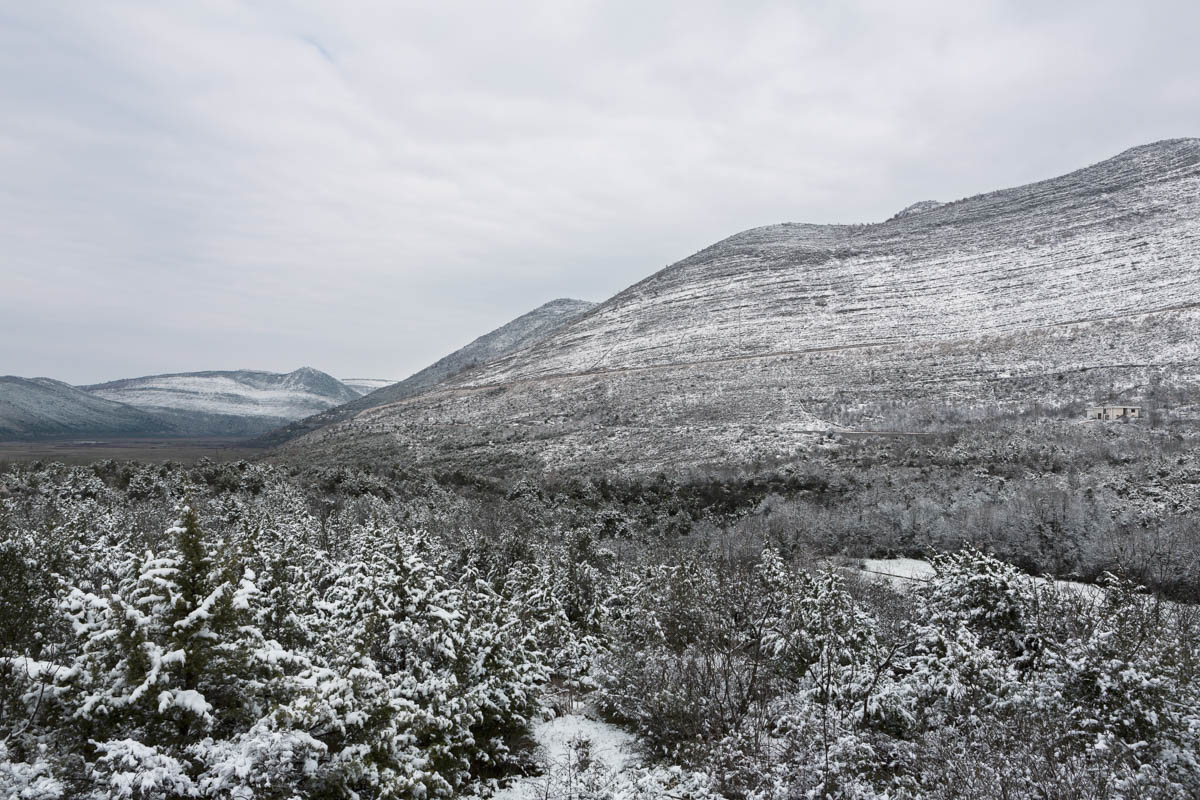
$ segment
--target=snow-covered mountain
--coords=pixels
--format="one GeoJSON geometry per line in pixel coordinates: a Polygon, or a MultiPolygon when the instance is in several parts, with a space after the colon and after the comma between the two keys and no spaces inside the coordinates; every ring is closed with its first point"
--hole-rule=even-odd
{"type": "Polygon", "coordinates": [[[370,404],[361,407],[373,407],[401,400],[424,391],[449,378],[524,349],[547,338],[592,309],[597,304],[587,301],[563,298],[551,301],[480,337],[399,383],[375,392],[370,404]]]}
{"type": "Polygon", "coordinates": [[[0,440],[13,440],[84,436],[159,436],[171,433],[171,426],[162,419],[133,407],[101,398],[65,383],[48,378],[24,378],[4,375],[0,380],[0,440]]]}
{"type": "Polygon", "coordinates": [[[167,421],[180,433],[211,435],[247,435],[256,434],[357,398],[360,393],[325,373],[308,366],[289,373],[277,373],[248,370],[193,372],[139,377],[80,387],[95,397],[135,407],[167,421]]]}
{"type": "Polygon", "coordinates": [[[549,302],[472,341],[468,344],[400,382],[378,388],[347,404],[295,422],[261,437],[261,444],[276,445],[294,439],[316,429],[347,420],[359,412],[409,398],[427,390],[448,379],[537,343],[574,321],[596,305],[590,302],[572,299],[558,299],[549,302]]]}
{"type": "Polygon", "coordinates": [[[431,463],[634,466],[647,469],[687,463],[738,461],[793,452],[809,432],[838,427],[903,430],[1004,413],[1069,413],[1072,406],[1106,399],[1141,400],[1164,385],[1176,393],[1200,381],[1200,139],[1183,139],[1142,146],[1066,176],[943,204],[924,201],[882,223],[861,225],[776,224],[734,235],[636,284],[540,342],[441,384],[435,389],[364,413],[295,444],[305,452],[350,448],[431,463]]]}
{"type": "Polygon", "coordinates": [[[396,383],[396,381],[389,379],[355,378],[342,378],[341,382],[352,389],[360,395],[364,395],[376,390],[396,383]]]}

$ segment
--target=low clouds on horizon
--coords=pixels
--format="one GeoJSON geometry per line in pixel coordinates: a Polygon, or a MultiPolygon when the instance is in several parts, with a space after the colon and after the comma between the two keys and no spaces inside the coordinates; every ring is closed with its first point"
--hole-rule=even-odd
{"type": "Polygon", "coordinates": [[[307,364],[343,377],[404,377],[488,330],[557,296],[601,300],[668,264],[742,229],[779,222],[875,222],[920,199],[948,200],[1062,174],[1152,140],[1200,135],[1200,64],[1194,56],[1200,9],[1194,2],[1013,2],[445,3],[116,2],[12,4],[0,12],[0,264],[0,374],[41,375],[82,383],[160,372],[245,367],[285,371],[307,364]]]}

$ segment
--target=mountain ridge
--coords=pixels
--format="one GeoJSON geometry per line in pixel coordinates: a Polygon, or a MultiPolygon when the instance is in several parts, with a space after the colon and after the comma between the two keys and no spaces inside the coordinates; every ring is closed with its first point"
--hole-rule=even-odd
{"type": "Polygon", "coordinates": [[[286,374],[257,370],[215,370],[164,374],[122,379],[77,387],[51,378],[23,378],[16,376],[0,377],[0,438],[27,440],[89,436],[128,438],[238,437],[253,436],[297,418],[360,397],[360,393],[327,374],[310,367],[302,367],[286,374]]]}
{"type": "MultiPolygon", "coordinates": [[[[952,230],[960,220],[961,210],[975,201],[990,207],[1014,194],[1019,209],[1027,201],[1026,194],[1037,196],[1039,190],[1074,176],[1083,177],[1094,187],[1098,173],[1107,172],[1106,165],[1121,165],[1159,151],[1183,146],[1191,156],[1187,163],[1194,169],[1200,158],[1200,139],[1183,139],[1132,148],[1111,159],[1064,176],[950,202],[910,218],[860,225],[813,225],[805,223],[785,223],[753,228],[726,238],[642,280],[600,305],[593,313],[592,320],[601,317],[609,309],[645,292],[648,287],[661,287],[666,277],[681,274],[685,277],[711,280],[712,274],[695,275],[697,265],[707,271],[712,265],[712,256],[737,247],[741,252],[734,252],[735,267],[746,260],[745,253],[768,264],[758,274],[770,276],[771,258],[781,258],[771,251],[788,248],[785,267],[826,265],[838,258],[856,255],[851,246],[859,243],[856,237],[877,232],[887,232],[901,226],[923,232],[931,229],[952,230]],[[825,245],[823,250],[813,245],[825,245]]],[[[964,246],[977,244],[960,238],[950,243],[961,249],[952,254],[961,262],[972,253],[964,246]]],[[[1117,170],[1116,176],[1123,179],[1107,186],[1128,186],[1129,171],[1117,170]]],[[[1195,221],[1188,219],[1191,240],[1199,235],[1195,221]]],[[[597,346],[604,347],[609,358],[613,355],[610,338],[597,346]]],[[[1155,307],[1178,305],[1179,300],[1173,296],[1169,301],[1158,303],[1155,307]]],[[[862,280],[878,280],[876,272],[853,277],[862,280]]],[[[1129,306],[1128,313],[1144,311],[1147,306],[1129,306]]],[[[527,351],[524,359],[529,362],[539,354],[527,351]]],[[[735,270],[728,277],[746,279],[735,270]]],[[[694,331],[688,330],[687,339],[694,341],[694,331]]],[[[547,348],[551,344],[543,342],[538,347],[547,348]]],[[[672,289],[685,281],[676,280],[672,289]]],[[[1154,183],[1161,182],[1164,176],[1158,176],[1154,183]]],[[[704,299],[711,301],[715,296],[711,294],[704,299]]],[[[737,346],[748,343],[743,338],[737,346]]],[[[675,345],[685,337],[678,336],[675,345]]],[[[883,336],[871,340],[886,340],[883,336]]]]}
{"type": "Polygon", "coordinates": [[[266,446],[279,445],[315,430],[349,419],[360,412],[406,399],[427,390],[448,379],[532,344],[576,320],[597,304],[586,301],[559,297],[546,303],[477,338],[400,382],[379,388],[345,404],[293,422],[259,437],[256,443],[266,446]]]}
{"type": "Polygon", "coordinates": [[[163,420],[132,407],[97,397],[64,382],[44,377],[26,378],[0,375],[0,440],[26,440],[44,438],[64,438],[81,435],[126,436],[145,436],[168,435],[172,428],[163,420]]]}
{"type": "Polygon", "coordinates": [[[213,370],[162,374],[123,379],[80,387],[96,396],[133,406],[166,419],[180,432],[195,435],[254,435],[294,420],[357,398],[360,394],[326,373],[311,367],[302,367],[287,373],[277,373],[260,370],[213,370]]]}
{"type": "MultiPolygon", "coordinates": [[[[1200,237],[1200,139],[1177,139],[1131,148],[1114,157],[1055,178],[957,200],[881,222],[858,225],[776,224],[736,233],[645,278],[595,307],[572,325],[518,352],[456,377],[424,395],[371,411],[332,430],[312,434],[301,448],[309,452],[341,446],[393,452],[428,463],[492,462],[637,464],[651,468],[674,461],[656,437],[680,447],[680,462],[759,457],[797,446],[796,434],[863,424],[869,407],[889,407],[874,424],[913,425],[911,407],[941,403],[978,416],[988,404],[1012,414],[1039,401],[1017,389],[1061,374],[1063,385],[1044,388],[1046,398],[1062,406],[1122,391],[1120,383],[1146,381],[1124,364],[1163,365],[1169,383],[1194,381],[1200,316],[1195,307],[1200,237]]],[[[920,424],[950,424],[948,408],[920,424]]]]}

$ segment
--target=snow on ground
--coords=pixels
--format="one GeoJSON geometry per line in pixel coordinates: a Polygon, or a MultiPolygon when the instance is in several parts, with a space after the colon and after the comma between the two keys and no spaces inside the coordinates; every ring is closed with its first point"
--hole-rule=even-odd
{"type": "Polygon", "coordinates": [[[1073,581],[1063,580],[1054,580],[1055,586],[1061,591],[1074,593],[1085,599],[1097,602],[1103,600],[1105,590],[1100,586],[1073,581]]]}
{"type": "Polygon", "coordinates": [[[498,800],[531,800],[574,795],[586,785],[593,787],[615,783],[631,764],[634,739],[632,735],[612,725],[589,718],[578,712],[536,724],[533,733],[538,745],[537,759],[544,774],[517,780],[493,796],[498,800]]]}
{"type": "Polygon", "coordinates": [[[893,559],[865,559],[861,561],[863,570],[890,580],[895,584],[902,585],[907,581],[916,580],[920,581],[929,579],[934,573],[932,565],[925,560],[906,558],[895,558],[893,559]]]}
{"type": "MultiPolygon", "coordinates": [[[[892,559],[860,559],[861,570],[872,576],[889,582],[895,587],[899,588],[930,579],[934,573],[932,565],[928,562],[920,559],[902,558],[892,559]]],[[[1059,591],[1075,593],[1088,600],[1095,601],[1102,599],[1104,590],[1101,586],[1066,580],[1056,579],[1052,582],[1059,591]]],[[[1044,582],[1046,578],[1030,576],[1030,580],[1044,582]]]]}
{"type": "Polygon", "coordinates": [[[313,368],[301,368],[290,373],[275,373],[247,370],[223,372],[185,373],[132,378],[83,388],[94,396],[142,408],[240,416],[297,419],[355,399],[362,393],[313,368]]]}
{"type": "Polygon", "coordinates": [[[613,772],[621,772],[630,762],[634,736],[610,724],[577,714],[569,714],[541,724],[535,729],[535,736],[547,759],[556,763],[564,763],[572,751],[573,743],[585,740],[589,741],[591,758],[613,772]]]}
{"type": "Polygon", "coordinates": [[[634,754],[635,737],[614,726],[594,719],[586,713],[572,713],[535,725],[533,733],[538,746],[537,760],[541,768],[541,775],[520,778],[492,796],[498,800],[581,800],[585,798],[607,798],[611,800],[723,800],[712,791],[707,775],[674,766],[644,766],[634,754]]]}
{"type": "Polygon", "coordinates": [[[142,384],[110,389],[94,389],[91,394],[138,407],[165,408],[206,413],[293,418],[332,406],[336,402],[301,388],[263,388],[252,386],[228,376],[199,377],[195,376],[167,376],[159,378],[140,379],[142,384]]]}

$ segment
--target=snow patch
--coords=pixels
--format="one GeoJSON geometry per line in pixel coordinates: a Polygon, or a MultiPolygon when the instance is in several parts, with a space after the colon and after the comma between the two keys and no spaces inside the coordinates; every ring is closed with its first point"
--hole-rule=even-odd
{"type": "Polygon", "coordinates": [[[538,761],[543,769],[544,775],[519,779],[494,795],[495,800],[532,800],[559,795],[560,784],[568,787],[588,780],[586,773],[590,773],[592,780],[616,781],[632,764],[632,750],[635,741],[632,735],[612,725],[576,713],[567,715],[535,725],[533,733],[538,746],[538,761]]]}

